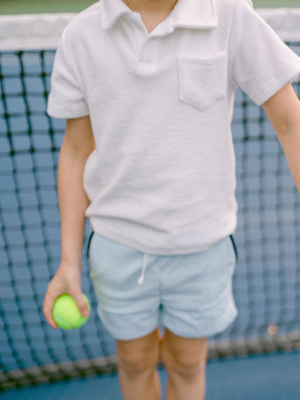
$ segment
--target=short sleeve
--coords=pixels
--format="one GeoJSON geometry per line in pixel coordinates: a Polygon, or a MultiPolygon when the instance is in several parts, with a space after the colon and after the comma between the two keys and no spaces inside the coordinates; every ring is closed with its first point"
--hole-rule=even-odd
{"type": "Polygon", "coordinates": [[[260,106],[284,86],[288,83],[294,81],[300,73],[300,57],[285,44],[277,34],[256,12],[253,8],[253,4],[251,0],[236,0],[236,5],[231,34],[229,48],[229,78],[237,87],[240,86],[243,91],[254,101],[256,105],[260,106]]]}
{"type": "Polygon", "coordinates": [[[60,41],[55,54],[51,79],[51,87],[47,102],[47,112],[49,116],[57,118],[77,118],[89,115],[88,107],[85,98],[82,76],[78,67],[78,60],[74,57],[71,45],[70,38],[66,34],[66,28],[62,34],[60,41]]]}

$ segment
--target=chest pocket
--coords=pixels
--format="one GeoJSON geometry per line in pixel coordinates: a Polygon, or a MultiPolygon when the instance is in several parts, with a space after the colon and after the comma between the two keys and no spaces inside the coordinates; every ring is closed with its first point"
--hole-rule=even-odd
{"type": "Polygon", "coordinates": [[[219,52],[208,58],[191,57],[189,56],[179,55],[178,61],[179,81],[179,86],[180,100],[194,106],[203,111],[207,109],[226,96],[227,80],[227,53],[225,52],[219,52]]]}

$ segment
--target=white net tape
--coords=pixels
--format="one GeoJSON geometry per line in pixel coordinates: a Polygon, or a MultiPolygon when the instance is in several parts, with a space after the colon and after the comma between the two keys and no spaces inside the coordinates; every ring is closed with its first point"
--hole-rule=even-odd
{"type": "MultiPolygon", "coordinates": [[[[19,50],[52,49],[57,47],[61,34],[66,25],[78,14],[76,13],[55,13],[51,14],[36,14],[10,15],[0,16],[0,50],[19,50]]],[[[283,41],[300,41],[300,8],[257,8],[255,10],[274,30],[283,41]]]]}

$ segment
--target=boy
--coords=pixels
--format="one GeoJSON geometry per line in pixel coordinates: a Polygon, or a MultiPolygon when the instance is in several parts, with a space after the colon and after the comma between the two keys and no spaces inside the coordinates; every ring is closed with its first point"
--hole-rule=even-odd
{"type": "Polygon", "coordinates": [[[204,400],[207,338],[226,329],[238,314],[233,298],[231,286],[237,255],[232,235],[237,225],[237,211],[234,149],[230,130],[235,91],[239,85],[257,105],[262,105],[272,124],[284,150],[296,185],[300,194],[300,103],[290,83],[300,74],[300,59],[255,12],[250,0],[101,0],[76,16],[64,31],[55,58],[47,111],[50,116],[68,120],[59,160],[58,183],[62,236],[62,260],[57,272],[49,284],[44,303],[44,313],[49,325],[57,328],[50,314],[54,300],[60,293],[70,293],[74,298],[84,316],[87,311],[81,292],[80,273],[85,217],[89,218],[92,228],[88,251],[91,277],[98,300],[98,313],[103,323],[116,340],[119,379],[125,400],[159,400],[160,388],[156,367],[160,357],[168,373],[166,400],[204,400]],[[160,316],[165,330],[164,338],[160,337],[158,326],[160,316]]]}

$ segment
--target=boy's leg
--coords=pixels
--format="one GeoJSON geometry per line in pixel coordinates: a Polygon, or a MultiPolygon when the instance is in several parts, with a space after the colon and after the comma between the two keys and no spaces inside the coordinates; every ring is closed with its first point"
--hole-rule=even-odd
{"type": "Polygon", "coordinates": [[[160,400],[161,396],[161,389],[157,367],[159,359],[160,337],[159,327],[150,334],[134,340],[116,340],[116,347],[118,370],[118,376],[124,400],[134,400],[138,399],[149,400],[160,400]]]}
{"type": "Polygon", "coordinates": [[[206,372],[207,350],[207,338],[186,338],[175,335],[165,327],[165,334],[161,344],[161,360],[168,374],[168,379],[166,389],[166,400],[204,400],[206,385],[206,372]]]}
{"type": "Polygon", "coordinates": [[[232,291],[232,278],[236,264],[236,257],[230,237],[226,236],[204,252],[170,256],[161,264],[160,275],[162,314],[162,323],[165,328],[165,336],[161,346],[161,359],[168,373],[167,392],[166,400],[203,400],[205,395],[206,379],[207,347],[207,338],[225,330],[231,324],[238,314],[232,291]]]}

